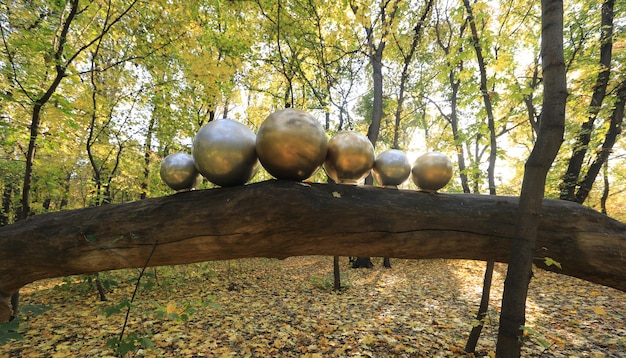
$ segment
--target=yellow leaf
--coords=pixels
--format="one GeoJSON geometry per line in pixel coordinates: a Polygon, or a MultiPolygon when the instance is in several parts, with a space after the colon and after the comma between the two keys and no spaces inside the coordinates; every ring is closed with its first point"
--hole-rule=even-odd
{"type": "Polygon", "coordinates": [[[337,198],[341,198],[341,194],[335,191],[333,192],[332,193],[333,197],[337,198]]]}
{"type": "Polygon", "coordinates": [[[494,351],[490,351],[489,350],[488,355],[490,358],[494,358],[496,357],[496,353],[494,351]]]}
{"type": "Polygon", "coordinates": [[[596,314],[601,315],[606,315],[607,313],[603,307],[598,306],[594,306],[594,308],[593,310],[596,314]]]}
{"type": "Polygon", "coordinates": [[[176,303],[174,302],[168,302],[167,306],[166,307],[166,312],[168,315],[174,313],[176,313],[176,303]]]}
{"type": "Polygon", "coordinates": [[[376,341],[376,337],[371,335],[367,336],[362,339],[362,343],[366,344],[367,345],[374,343],[376,341]]]}

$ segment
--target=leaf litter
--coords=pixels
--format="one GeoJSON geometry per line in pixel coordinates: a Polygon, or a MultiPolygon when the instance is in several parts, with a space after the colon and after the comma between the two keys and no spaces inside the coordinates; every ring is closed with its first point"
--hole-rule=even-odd
{"type": "MultiPolygon", "coordinates": [[[[484,263],[458,260],[392,260],[393,269],[385,269],[379,264],[372,269],[350,269],[347,258],[341,258],[342,291],[332,292],[332,257],[311,256],[290,258],[281,261],[272,259],[246,259],[234,261],[222,261],[148,269],[137,298],[133,303],[126,334],[138,344],[127,356],[148,357],[494,357],[503,282],[507,265],[496,264],[489,313],[475,354],[463,353],[465,342],[473,325],[481,294],[484,263]]],[[[18,333],[24,338],[0,345],[0,357],[115,357],[116,353],[106,342],[119,336],[124,321],[125,311],[138,275],[137,269],[101,273],[101,280],[111,285],[107,301],[102,302],[87,276],[37,281],[21,290],[22,305],[29,307],[50,307],[42,312],[24,314],[18,333]]],[[[573,278],[536,269],[530,289],[522,355],[526,357],[626,357],[626,293],[573,278]]]]}

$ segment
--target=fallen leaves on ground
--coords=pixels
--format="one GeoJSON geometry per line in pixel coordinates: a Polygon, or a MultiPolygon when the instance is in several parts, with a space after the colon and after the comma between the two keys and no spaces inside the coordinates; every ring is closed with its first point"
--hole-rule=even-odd
{"type": "MultiPolygon", "coordinates": [[[[134,303],[125,335],[151,344],[135,349],[130,355],[145,357],[488,357],[494,356],[501,295],[506,265],[496,264],[490,310],[475,356],[464,353],[465,340],[472,327],[481,292],[484,263],[471,261],[439,260],[392,260],[393,268],[349,269],[346,257],[341,260],[344,290],[332,292],[332,257],[299,257],[284,260],[250,259],[148,269],[134,303]]],[[[126,304],[130,299],[139,270],[121,270],[101,274],[104,282],[113,284],[107,302],[98,301],[96,290],[82,277],[38,281],[22,289],[22,304],[28,307],[50,306],[49,310],[36,314],[26,314],[18,333],[24,337],[0,346],[0,357],[115,357],[115,353],[106,341],[119,337],[124,320],[126,304]]],[[[561,275],[538,270],[532,282],[528,302],[523,357],[623,357],[626,353],[626,293],[561,275]]]]}

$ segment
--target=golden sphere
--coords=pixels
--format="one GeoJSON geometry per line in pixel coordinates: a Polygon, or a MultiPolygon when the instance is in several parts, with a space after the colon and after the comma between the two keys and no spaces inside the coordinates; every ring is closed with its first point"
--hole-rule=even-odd
{"type": "Polygon", "coordinates": [[[217,119],[202,126],[193,139],[192,152],[196,167],[201,174],[214,184],[221,186],[232,186],[244,184],[252,178],[259,168],[259,164],[255,149],[256,138],[254,133],[242,123],[228,119],[217,119]]]}
{"type": "Polygon", "coordinates": [[[257,154],[262,165],[274,178],[300,181],[308,178],[316,172],[326,159],[328,145],[326,135],[320,123],[309,113],[296,109],[286,108],[270,114],[261,125],[257,133],[256,144],[257,154]]]}
{"type": "Polygon", "coordinates": [[[414,163],[411,172],[413,182],[421,189],[425,191],[436,191],[442,188],[452,179],[453,167],[451,160],[444,154],[439,152],[429,152],[417,158],[414,163]]]}
{"type": "Polygon", "coordinates": [[[191,190],[198,186],[202,182],[202,177],[195,167],[193,159],[191,155],[183,153],[173,153],[164,158],[160,165],[160,176],[164,183],[174,190],[179,191],[191,190]]]}
{"type": "Polygon", "coordinates": [[[357,132],[345,131],[337,134],[328,142],[328,154],[323,166],[329,177],[333,179],[336,183],[355,184],[366,177],[370,172],[374,164],[375,157],[373,145],[367,137],[357,132]]]}
{"type": "Polygon", "coordinates": [[[373,176],[377,183],[384,186],[396,186],[402,184],[410,176],[411,170],[411,165],[405,153],[399,150],[391,149],[380,153],[376,158],[372,172],[373,176]]]}

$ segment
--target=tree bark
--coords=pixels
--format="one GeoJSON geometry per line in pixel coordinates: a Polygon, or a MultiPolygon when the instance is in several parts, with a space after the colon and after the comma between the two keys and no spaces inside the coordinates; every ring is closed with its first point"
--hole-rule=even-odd
{"type": "MultiPolygon", "coordinates": [[[[563,46],[563,0],[542,0],[542,22],[541,45],[544,90],[540,127],[535,145],[526,163],[525,168],[508,267],[504,287],[496,353],[496,357],[517,358],[521,353],[522,335],[525,322],[526,301],[529,283],[532,276],[532,265],[537,255],[536,248],[543,248],[541,233],[546,215],[550,215],[550,211],[542,202],[545,191],[546,176],[557,154],[563,139],[567,94],[566,75],[563,46]]],[[[545,256],[552,257],[556,252],[550,250],[545,252],[545,256]]],[[[625,261],[622,257],[618,261],[625,261]]],[[[619,256],[623,255],[620,250],[619,256]]]]}
{"type": "MultiPolygon", "coordinates": [[[[148,266],[168,265],[252,257],[283,258],[302,255],[357,256],[381,255],[399,258],[427,259],[436,258],[490,260],[505,262],[509,259],[518,205],[517,197],[430,193],[374,187],[327,184],[311,184],[273,180],[243,186],[194,191],[133,202],[38,215],[0,228],[0,320],[8,319],[8,297],[21,286],[39,279],[143,266],[152,249],[156,247],[148,266]]],[[[536,266],[626,291],[626,225],[579,204],[556,200],[544,200],[537,238],[536,266]],[[562,269],[545,266],[543,257],[549,257],[561,263],[562,269]]]]}

